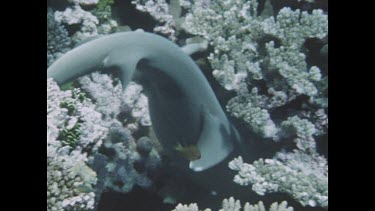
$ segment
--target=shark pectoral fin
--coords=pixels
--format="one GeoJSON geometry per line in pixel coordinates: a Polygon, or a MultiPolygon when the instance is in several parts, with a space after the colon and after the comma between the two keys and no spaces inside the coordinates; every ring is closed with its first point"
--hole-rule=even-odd
{"type": "Polygon", "coordinates": [[[190,169],[197,171],[202,171],[214,166],[224,160],[233,150],[233,145],[231,141],[230,135],[223,123],[220,119],[216,117],[211,114],[204,114],[203,119],[203,126],[201,134],[197,143],[199,149],[201,154],[201,158],[197,160],[191,161],[189,165],[190,169]]]}
{"type": "Polygon", "coordinates": [[[128,48],[128,50],[120,49],[113,49],[109,54],[104,60],[103,63],[103,72],[108,72],[114,74],[114,76],[119,78],[121,80],[123,91],[127,87],[128,83],[132,80],[133,76],[140,58],[137,54],[131,54],[128,48]]]}

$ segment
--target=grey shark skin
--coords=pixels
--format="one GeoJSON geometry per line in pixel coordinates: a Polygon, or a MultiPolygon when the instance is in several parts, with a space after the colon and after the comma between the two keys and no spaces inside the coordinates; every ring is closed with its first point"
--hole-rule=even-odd
{"type": "Polygon", "coordinates": [[[190,145],[196,143],[201,153],[201,159],[190,161],[189,168],[195,171],[203,171],[216,165],[222,161],[229,155],[240,140],[239,136],[227,118],[206,78],[192,59],[177,45],[162,37],[154,34],[136,31],[137,32],[125,32],[104,36],[79,46],[63,56],[48,68],[46,77],[51,78],[61,85],[82,76],[98,70],[116,72],[120,78],[124,89],[131,80],[135,79],[142,84],[149,99],[150,116],[155,133],[159,140],[168,151],[173,151],[178,143],[190,145]]]}

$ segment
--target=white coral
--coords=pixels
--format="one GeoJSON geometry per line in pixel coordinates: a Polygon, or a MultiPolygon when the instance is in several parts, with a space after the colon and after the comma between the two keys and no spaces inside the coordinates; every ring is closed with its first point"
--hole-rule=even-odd
{"type": "Polygon", "coordinates": [[[250,129],[252,129],[256,133],[265,138],[274,138],[278,131],[278,129],[275,124],[272,120],[268,111],[260,106],[260,101],[263,101],[258,96],[258,92],[257,88],[253,88],[252,93],[244,93],[237,97],[232,98],[228,103],[226,107],[229,112],[235,117],[241,119],[246,122],[250,129]]]}
{"type": "Polygon", "coordinates": [[[87,166],[90,157],[87,153],[91,154],[96,152],[102,141],[107,136],[107,129],[98,124],[101,118],[100,113],[96,112],[93,105],[90,101],[77,99],[75,95],[79,94],[76,90],[72,91],[61,91],[57,85],[52,79],[48,79],[47,82],[47,210],[85,209],[93,209],[95,195],[93,191],[93,187],[96,183],[96,173],[87,166]],[[66,144],[64,137],[60,136],[62,131],[72,129],[76,124],[80,124],[81,133],[75,139],[73,145],[66,144]],[[67,107],[62,105],[68,105],[67,107]]]}
{"type": "Polygon", "coordinates": [[[178,204],[175,209],[171,210],[174,211],[199,211],[199,209],[196,203],[191,203],[193,204],[186,205],[178,204]]]}
{"type": "Polygon", "coordinates": [[[104,120],[109,121],[117,116],[125,110],[128,111],[135,120],[135,128],[139,128],[139,125],[144,126],[151,126],[151,122],[149,114],[148,103],[148,99],[143,93],[143,87],[139,85],[134,82],[130,82],[127,86],[124,92],[123,91],[121,83],[116,83],[110,76],[105,74],[94,73],[90,75],[82,77],[80,80],[81,86],[82,84],[82,89],[89,93],[90,97],[94,99],[96,103],[96,110],[104,115],[104,120]]]}
{"type": "MultiPolygon", "coordinates": [[[[269,209],[269,211],[292,211],[294,210],[293,207],[288,207],[286,201],[283,201],[283,202],[279,204],[276,202],[272,203],[269,209]]],[[[250,205],[249,203],[246,203],[244,207],[244,211],[266,211],[266,209],[262,201],[261,201],[254,205],[250,205]]]]}
{"type": "Polygon", "coordinates": [[[75,34],[75,40],[82,40],[88,37],[95,35],[99,34],[98,33],[97,25],[99,24],[99,21],[96,16],[95,16],[89,12],[82,9],[79,5],[74,5],[76,6],[69,7],[64,11],[56,11],[54,15],[57,22],[62,23],[64,23],[70,25],[77,24],[81,25],[81,30],[75,34]]]}
{"type": "Polygon", "coordinates": [[[78,209],[82,209],[86,210],[94,208],[94,199],[95,195],[92,189],[96,182],[96,173],[94,172],[79,158],[59,152],[56,148],[50,147],[47,151],[47,210],[57,210],[78,209]]]}
{"type": "Polygon", "coordinates": [[[168,35],[171,40],[176,40],[176,33],[174,28],[175,26],[175,22],[173,18],[173,15],[170,14],[170,11],[169,6],[165,0],[132,0],[132,4],[136,5],[136,9],[142,12],[148,13],[157,21],[164,25],[154,27],[154,32],[159,32],[163,34],[168,35]]]}
{"type": "Polygon", "coordinates": [[[241,207],[241,204],[239,200],[236,200],[232,197],[228,198],[230,199],[224,199],[222,203],[222,209],[218,210],[221,211],[240,211],[241,207]]]}
{"type": "Polygon", "coordinates": [[[234,178],[234,182],[243,186],[248,186],[250,185],[253,191],[260,195],[271,192],[286,192],[304,206],[314,206],[328,207],[328,169],[326,159],[316,154],[311,156],[298,151],[293,152],[295,153],[280,153],[273,159],[261,159],[251,164],[243,163],[242,157],[238,157],[229,163],[229,167],[233,170],[238,171],[238,173],[234,178]]]}
{"type": "Polygon", "coordinates": [[[127,107],[131,108],[131,113],[133,118],[137,119],[142,126],[151,126],[151,121],[149,113],[148,103],[148,99],[143,93],[143,88],[141,85],[134,83],[136,82],[132,82],[126,87],[125,92],[123,98],[122,97],[123,101],[127,107]]]}
{"type": "Polygon", "coordinates": [[[294,116],[289,118],[281,123],[281,131],[283,134],[283,136],[287,136],[291,137],[296,136],[294,140],[298,149],[304,152],[315,152],[316,150],[316,144],[313,136],[317,133],[317,131],[315,127],[312,123],[305,119],[302,119],[296,116],[294,116]]]}
{"type": "MultiPolygon", "coordinates": [[[[222,203],[222,208],[217,211],[241,211],[241,204],[240,200],[237,200],[232,197],[228,198],[230,199],[224,199],[222,203]]],[[[267,210],[272,211],[294,211],[293,207],[288,207],[286,201],[284,201],[279,204],[276,202],[272,203],[269,209],[267,210]]],[[[262,201],[260,201],[256,204],[252,205],[248,202],[246,202],[242,210],[245,211],[267,211],[262,201]]],[[[197,204],[193,203],[192,204],[186,205],[178,204],[174,210],[171,211],[199,211],[199,208],[197,204]]],[[[211,209],[207,208],[209,209],[202,210],[205,211],[211,211],[211,209]]]]}

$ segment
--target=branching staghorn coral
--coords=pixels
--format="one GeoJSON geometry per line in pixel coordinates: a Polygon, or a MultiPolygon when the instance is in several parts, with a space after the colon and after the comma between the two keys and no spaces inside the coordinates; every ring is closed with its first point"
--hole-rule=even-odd
{"type": "MultiPolygon", "coordinates": [[[[47,172],[48,182],[47,197],[48,210],[65,210],[69,208],[79,208],[85,210],[94,208],[100,200],[100,196],[103,191],[108,190],[125,193],[130,192],[135,184],[144,187],[148,187],[153,183],[148,177],[148,170],[156,171],[161,161],[157,152],[153,150],[152,144],[143,144],[142,148],[149,148],[138,154],[136,143],[129,130],[123,127],[122,123],[117,120],[117,112],[112,117],[105,112],[102,114],[97,111],[107,111],[99,108],[107,107],[110,111],[116,112],[117,109],[112,109],[115,105],[92,104],[90,100],[81,92],[77,89],[69,91],[61,91],[54,81],[48,80],[47,95],[47,143],[48,155],[47,172]],[[136,170],[135,165],[142,166],[140,170],[136,170]]],[[[94,99],[94,101],[99,98],[96,94],[94,99]]],[[[103,89],[97,89],[98,93],[103,89]]]]}
{"type": "Polygon", "coordinates": [[[79,81],[81,88],[95,103],[96,110],[102,114],[102,120],[101,124],[108,128],[108,135],[105,140],[100,152],[95,155],[95,159],[92,165],[95,171],[101,172],[98,178],[99,187],[96,193],[99,196],[102,192],[106,190],[124,193],[130,192],[135,184],[145,188],[151,186],[152,182],[148,176],[147,171],[151,169],[154,170],[159,166],[161,161],[156,151],[149,152],[144,156],[136,151],[136,143],[132,135],[136,132],[143,126],[150,126],[150,121],[147,98],[142,93],[142,87],[134,83],[129,84],[124,93],[121,83],[112,79],[109,75],[96,73],[80,78],[79,81]],[[140,173],[136,169],[140,164],[143,166],[140,173]]]}
{"type": "Polygon", "coordinates": [[[99,23],[99,21],[96,16],[93,15],[89,12],[82,9],[79,5],[80,4],[76,4],[75,6],[69,7],[64,11],[63,12],[57,11],[55,13],[55,18],[59,23],[63,23],[69,25],[81,25],[80,30],[74,34],[73,39],[77,42],[86,38],[92,36],[98,35],[98,31],[97,26],[99,23]]]}
{"type": "Polygon", "coordinates": [[[310,14],[298,10],[293,11],[289,8],[282,9],[277,16],[266,18],[257,16],[257,10],[258,5],[256,1],[206,1],[195,1],[186,17],[182,27],[191,34],[206,38],[214,49],[208,58],[214,71],[213,75],[225,89],[238,91],[238,96],[228,103],[228,111],[236,117],[244,120],[254,132],[264,137],[276,138],[275,124],[270,116],[269,112],[294,100],[299,95],[308,95],[312,101],[317,98],[325,99],[323,87],[319,84],[322,79],[320,68],[314,66],[307,69],[305,54],[301,52],[304,43],[307,39],[316,38],[321,39],[327,35],[327,16],[320,10],[315,10],[310,14]],[[283,98],[283,103],[279,103],[272,108],[266,108],[263,103],[258,104],[250,98],[274,98],[273,93],[276,93],[283,98]],[[249,85],[255,85],[265,83],[266,88],[249,91],[247,91],[249,85]],[[238,110],[247,113],[239,115],[238,110]],[[276,40],[279,46],[275,46],[276,40]]]}
{"type": "Polygon", "coordinates": [[[88,93],[91,98],[94,99],[98,111],[103,114],[103,119],[112,119],[123,113],[129,113],[128,117],[135,120],[131,122],[127,122],[128,128],[133,131],[142,126],[150,126],[151,124],[149,115],[148,102],[147,97],[143,94],[143,90],[142,86],[132,82],[128,85],[123,94],[123,89],[120,82],[112,80],[110,76],[105,74],[93,73],[94,74],[80,78],[79,81],[83,90],[88,93]]]}
{"type": "Polygon", "coordinates": [[[107,156],[111,159],[106,166],[108,173],[107,178],[105,178],[105,185],[107,190],[110,190],[123,193],[127,193],[132,190],[133,186],[137,185],[140,187],[147,188],[151,186],[153,182],[148,176],[148,172],[157,170],[161,164],[161,160],[157,152],[153,148],[152,144],[149,142],[147,147],[150,149],[148,152],[143,152],[139,150],[140,144],[138,143],[143,141],[140,139],[135,142],[134,140],[128,141],[128,146],[124,146],[124,143],[114,143],[110,145],[106,145],[107,149],[111,149],[116,152],[117,156],[107,156]]]}
{"type": "Polygon", "coordinates": [[[131,115],[139,125],[144,126],[151,126],[151,121],[150,117],[149,112],[148,98],[143,94],[143,88],[141,85],[134,83],[136,82],[131,82],[126,88],[124,93],[123,100],[124,104],[128,111],[131,111],[131,115]]]}
{"type": "MultiPolygon", "coordinates": [[[[158,32],[162,34],[166,35],[172,40],[176,41],[176,32],[174,28],[176,24],[173,16],[170,11],[171,8],[165,0],[132,0],[132,4],[136,5],[136,9],[142,12],[148,13],[157,21],[161,24],[163,24],[161,26],[157,26],[154,28],[154,32],[158,32]]],[[[170,2],[177,4],[178,4],[178,0],[173,0],[170,2]]]]}
{"type": "Polygon", "coordinates": [[[324,15],[322,10],[313,10],[311,14],[299,10],[293,11],[289,8],[283,8],[276,17],[271,17],[265,20],[262,24],[262,28],[266,34],[278,38],[281,42],[281,46],[276,49],[274,41],[266,44],[266,49],[270,59],[269,64],[269,68],[275,70],[285,79],[289,86],[299,94],[303,94],[309,96],[315,96],[319,93],[315,83],[321,80],[321,72],[319,68],[315,66],[308,68],[305,60],[306,56],[300,52],[303,47],[304,42],[308,39],[314,38],[321,39],[328,35],[328,20],[326,15],[324,15]]]}
{"type": "Polygon", "coordinates": [[[278,129],[275,124],[272,120],[267,108],[262,106],[269,106],[281,104],[286,101],[286,97],[282,92],[279,99],[272,104],[270,103],[271,99],[258,95],[258,88],[253,88],[250,94],[246,89],[240,93],[242,94],[235,97],[228,101],[227,108],[228,111],[231,112],[231,115],[247,123],[250,128],[257,134],[263,137],[268,138],[272,138],[276,136],[278,129]]]}
{"type": "Polygon", "coordinates": [[[285,134],[295,137],[294,141],[297,148],[292,152],[287,152],[283,151],[276,154],[273,159],[260,159],[252,164],[244,163],[241,156],[235,159],[229,163],[229,168],[239,173],[234,177],[234,182],[244,186],[250,185],[253,191],[260,195],[272,192],[284,192],[290,195],[296,200],[304,206],[308,206],[315,207],[315,206],[328,207],[328,164],[326,158],[318,154],[316,150],[316,144],[313,136],[317,131],[314,126],[306,120],[301,119],[297,117],[292,117],[282,123],[282,129],[285,134]]]}
{"type": "Polygon", "coordinates": [[[93,190],[97,180],[96,173],[89,168],[78,154],[67,154],[50,145],[47,151],[47,210],[88,210],[94,208],[94,200],[95,194],[93,190]]]}
{"type": "Polygon", "coordinates": [[[47,182],[47,210],[65,210],[69,209],[80,210],[92,209],[94,205],[94,200],[95,194],[93,189],[97,181],[96,174],[88,165],[94,153],[96,153],[107,133],[107,129],[98,124],[101,118],[101,114],[95,111],[92,103],[81,95],[78,90],[70,91],[61,91],[57,85],[53,80],[47,80],[47,182]],[[79,131],[73,139],[67,139],[69,138],[65,131],[73,128],[78,125],[79,131]]]}
{"type": "MultiPolygon", "coordinates": [[[[228,199],[224,199],[222,203],[222,208],[218,210],[221,211],[242,211],[240,210],[247,211],[267,211],[262,201],[260,201],[256,204],[252,205],[250,203],[246,202],[242,210],[241,203],[239,200],[235,200],[232,196],[228,199]]],[[[276,202],[272,203],[269,208],[268,211],[294,211],[293,207],[288,207],[286,201],[284,201],[279,204],[276,202]]],[[[197,211],[201,210],[199,209],[197,204],[193,203],[193,204],[186,205],[178,204],[174,210],[172,211],[197,211]]],[[[211,211],[211,209],[204,209],[204,211],[211,211]]]]}
{"type": "Polygon", "coordinates": [[[103,188],[99,191],[113,191],[123,193],[127,193],[131,191],[134,185],[138,185],[145,188],[152,186],[152,182],[148,177],[147,171],[151,169],[154,170],[160,165],[160,160],[159,156],[155,151],[144,154],[139,153],[136,148],[137,148],[134,138],[130,135],[130,131],[124,129],[121,123],[113,121],[112,125],[110,127],[108,136],[104,142],[101,152],[95,155],[96,159],[93,163],[93,167],[96,171],[101,172],[102,175],[98,178],[103,188]],[[137,169],[136,166],[142,163],[142,169],[137,169]],[[99,163],[104,161],[104,163],[99,163]]]}
{"type": "Polygon", "coordinates": [[[281,136],[287,136],[287,138],[291,138],[295,139],[293,140],[296,145],[297,149],[303,152],[310,153],[316,153],[316,144],[314,139],[314,135],[318,132],[317,131],[315,127],[312,123],[305,119],[302,119],[296,116],[294,116],[289,118],[281,123],[281,136]]]}
{"type": "MultiPolygon", "coordinates": [[[[289,194],[303,205],[328,207],[328,171],[326,159],[316,152],[315,136],[324,134],[327,126],[327,117],[324,110],[327,106],[326,99],[325,81],[322,77],[320,69],[314,66],[307,70],[306,57],[301,51],[306,40],[312,38],[324,38],[327,34],[327,17],[319,10],[315,10],[310,14],[298,10],[294,11],[288,8],[283,8],[276,17],[271,17],[261,21],[253,18],[252,25],[259,26],[257,34],[258,38],[253,40],[258,49],[265,51],[264,61],[255,60],[256,68],[249,68],[246,79],[241,79],[244,83],[238,86],[237,96],[228,102],[227,109],[234,116],[248,123],[253,132],[267,138],[268,137],[278,140],[284,140],[293,138],[297,148],[293,153],[280,152],[272,159],[261,159],[250,165],[246,164],[238,167],[242,162],[242,158],[236,159],[230,163],[230,169],[240,171],[235,178],[235,182],[242,185],[251,185],[253,190],[258,194],[263,195],[268,192],[285,192],[289,194]],[[296,100],[301,94],[310,97],[309,101],[303,103],[298,115],[310,119],[302,119],[297,116],[290,117],[276,126],[269,113],[296,100]],[[254,87],[249,93],[247,85],[260,84],[255,80],[261,80],[266,82],[268,90],[260,90],[254,87]],[[276,40],[266,43],[262,50],[259,37],[271,36],[276,40]],[[312,105],[320,105],[320,109],[315,110],[312,105]],[[277,41],[279,46],[275,48],[275,41],[277,41]],[[251,80],[247,76],[256,76],[251,80]],[[313,119],[311,113],[316,113],[313,119]],[[321,99],[317,103],[315,99],[321,99]]],[[[236,69],[234,65],[238,64],[234,60],[229,67],[220,65],[233,73],[236,69]]],[[[233,75],[229,80],[238,85],[238,81],[233,75]]]]}
{"type": "Polygon", "coordinates": [[[54,17],[52,9],[48,9],[47,14],[47,67],[53,63],[54,61],[71,48],[71,39],[68,35],[68,33],[65,28],[61,24],[56,21],[54,17]]]}
{"type": "MultiPolygon", "coordinates": [[[[140,125],[150,126],[147,99],[142,93],[142,87],[135,84],[129,85],[128,90],[123,95],[121,85],[112,87],[113,81],[106,75],[93,74],[93,76],[80,79],[81,87],[95,103],[95,110],[99,112],[99,121],[92,119],[92,124],[108,131],[103,145],[99,141],[97,146],[92,146],[87,143],[91,139],[90,134],[94,135],[93,130],[80,122],[88,120],[86,116],[80,117],[70,117],[66,119],[66,115],[53,111],[58,114],[49,116],[50,122],[58,121],[62,124],[58,129],[56,125],[50,124],[57,129],[53,133],[51,129],[47,129],[48,134],[54,133],[58,141],[51,141],[59,144],[58,148],[63,148],[65,154],[54,154],[54,159],[64,160],[64,157],[74,153],[80,155],[81,150],[90,152],[90,158],[85,154],[80,157],[84,161],[79,163],[91,170],[85,173],[92,174],[96,182],[77,186],[85,191],[91,190],[86,195],[77,192],[73,186],[58,187],[72,193],[72,199],[70,195],[59,196],[58,200],[62,202],[64,197],[68,197],[64,205],[56,204],[56,194],[52,193],[52,200],[47,199],[49,205],[48,210],[52,210],[61,205],[64,209],[80,207],[84,210],[95,208],[100,199],[101,193],[105,190],[117,191],[124,193],[129,192],[135,184],[146,188],[153,183],[147,176],[149,169],[155,170],[160,164],[160,158],[156,151],[143,155],[137,154],[135,141],[131,134],[139,129],[140,125]],[[132,119],[125,122],[127,129],[116,118],[124,112],[132,119]],[[134,166],[136,162],[141,163],[142,169],[139,173],[134,166]],[[59,120],[59,115],[64,118],[59,120]],[[100,160],[106,162],[100,164],[100,160]],[[99,153],[99,144],[101,148],[99,153]]],[[[51,96],[60,94],[67,99],[57,104],[69,115],[80,115],[77,111],[77,100],[81,94],[77,89],[62,93],[55,84],[50,92],[51,96]]],[[[108,6],[112,2],[96,1],[73,1],[77,8],[83,10],[78,5],[99,3],[97,8],[93,9],[93,14],[98,15],[101,21],[111,23],[108,6]]],[[[58,37],[56,33],[62,33],[69,41],[69,46],[71,40],[62,25],[55,21],[54,15],[50,11],[47,15],[47,34],[50,33],[52,39],[57,39],[51,35],[58,37]]],[[[66,19],[76,23],[84,21],[79,14],[67,14],[66,19]]],[[[110,29],[106,31],[104,23],[98,29],[98,33],[111,33],[110,29]]],[[[48,44],[63,45],[65,40],[47,41],[48,44]]],[[[53,171],[64,172],[69,170],[62,169],[57,166],[47,169],[53,171]]],[[[51,182],[54,182],[53,172],[52,176],[48,176],[51,182]]],[[[53,191],[60,192],[53,186],[53,191]]],[[[47,50],[47,60],[50,56],[47,50]]],[[[55,60],[50,59],[50,65],[55,60]]],[[[48,187],[54,185],[49,183],[48,187]]],[[[51,190],[47,190],[49,195],[51,190]]],[[[70,85],[69,89],[74,88],[70,85]]],[[[90,15],[87,11],[85,14],[90,15]]],[[[67,166],[63,163],[61,165],[67,166]]]]}
{"type": "Polygon", "coordinates": [[[101,145],[103,140],[107,134],[107,129],[100,124],[101,120],[101,114],[96,111],[94,106],[90,101],[82,95],[78,89],[70,91],[61,91],[54,81],[48,80],[47,95],[47,133],[51,138],[49,144],[47,145],[59,143],[55,146],[62,147],[66,147],[70,151],[80,151],[85,152],[89,156],[97,152],[98,149],[101,145]],[[76,140],[70,140],[75,142],[74,147],[65,144],[64,140],[59,140],[59,138],[67,138],[66,131],[75,128],[80,128],[76,140]]]}
{"type": "Polygon", "coordinates": [[[312,156],[307,154],[297,152],[291,153],[278,153],[274,159],[261,159],[250,165],[242,162],[242,157],[238,157],[228,164],[230,168],[238,172],[234,179],[235,182],[243,186],[251,185],[252,190],[261,195],[273,192],[283,192],[287,193],[304,206],[308,206],[315,207],[315,206],[328,207],[328,183],[327,162],[324,158],[316,154],[312,156]]]}
{"type": "Polygon", "coordinates": [[[65,24],[69,26],[76,25],[80,26],[79,30],[72,36],[74,43],[78,43],[84,40],[89,37],[98,35],[99,34],[107,34],[113,32],[117,26],[117,22],[111,19],[111,10],[110,6],[113,2],[109,0],[67,0],[71,5],[67,7],[64,11],[56,11],[54,14],[56,21],[60,23],[65,24]],[[97,5],[92,12],[84,10],[81,6],[91,6],[93,5],[97,5]]]}
{"type": "Polygon", "coordinates": [[[121,99],[122,95],[122,88],[121,84],[114,85],[112,79],[107,75],[102,75],[98,73],[94,73],[91,75],[85,76],[79,79],[79,84],[80,82],[81,87],[88,95],[91,98],[95,101],[96,108],[99,112],[103,114],[103,120],[110,120],[117,116],[121,111],[121,107],[122,103],[121,99]]]}

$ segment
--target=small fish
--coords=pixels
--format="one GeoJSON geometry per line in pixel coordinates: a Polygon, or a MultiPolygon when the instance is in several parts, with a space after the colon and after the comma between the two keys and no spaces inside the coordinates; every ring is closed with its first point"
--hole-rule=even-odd
{"type": "Polygon", "coordinates": [[[86,185],[79,185],[77,188],[76,186],[76,190],[80,193],[89,193],[94,191],[93,188],[86,185]]]}
{"type": "Polygon", "coordinates": [[[175,150],[178,151],[181,156],[186,159],[190,161],[192,161],[197,160],[201,158],[201,153],[198,147],[194,145],[184,146],[183,147],[180,143],[176,146],[175,150]]]}

